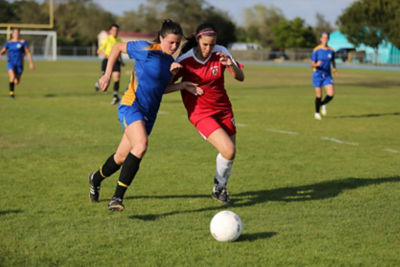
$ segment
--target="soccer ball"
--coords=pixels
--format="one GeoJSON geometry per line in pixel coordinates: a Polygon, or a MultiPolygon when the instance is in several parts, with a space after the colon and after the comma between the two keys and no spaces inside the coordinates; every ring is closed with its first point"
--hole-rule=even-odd
{"type": "Polygon", "coordinates": [[[226,211],[221,211],[216,214],[212,219],[210,225],[210,231],[213,237],[218,241],[223,242],[227,242],[236,240],[240,236],[242,229],[242,225],[240,217],[234,212],[225,210],[226,211]]]}

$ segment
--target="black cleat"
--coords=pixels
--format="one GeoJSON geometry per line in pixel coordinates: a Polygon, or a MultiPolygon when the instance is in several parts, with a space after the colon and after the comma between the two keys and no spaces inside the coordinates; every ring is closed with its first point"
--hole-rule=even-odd
{"type": "Polygon", "coordinates": [[[89,196],[91,201],[93,202],[97,202],[99,201],[99,197],[100,185],[99,186],[95,186],[93,180],[94,172],[93,172],[89,174],[89,179],[90,189],[89,196]]]}
{"type": "Polygon", "coordinates": [[[215,185],[213,189],[211,194],[212,198],[224,204],[231,205],[229,204],[233,204],[232,203],[229,197],[229,193],[227,192],[226,187],[220,187],[216,185],[215,185]]]}
{"type": "Polygon", "coordinates": [[[108,209],[111,211],[123,211],[125,207],[124,206],[122,203],[122,199],[120,198],[113,197],[109,203],[108,205],[108,209]]]}

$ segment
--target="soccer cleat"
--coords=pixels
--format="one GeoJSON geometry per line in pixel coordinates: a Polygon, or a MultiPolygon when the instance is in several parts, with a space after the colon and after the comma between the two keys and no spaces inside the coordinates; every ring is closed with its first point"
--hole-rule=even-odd
{"type": "Polygon", "coordinates": [[[322,119],[320,113],[315,113],[314,118],[318,120],[321,120],[322,119]]]}
{"type": "Polygon", "coordinates": [[[322,105],[321,108],[321,113],[324,117],[325,115],[326,117],[327,113],[326,105],[322,105]]]}
{"type": "Polygon", "coordinates": [[[124,206],[122,203],[122,199],[120,198],[113,197],[109,203],[108,205],[108,209],[111,211],[123,211],[125,207],[124,206]]]}
{"type": "Polygon", "coordinates": [[[95,84],[95,90],[96,92],[99,91],[100,87],[99,83],[97,81],[95,84]]]}
{"type": "Polygon", "coordinates": [[[119,102],[119,98],[115,96],[114,96],[111,103],[113,105],[117,104],[119,102]]]}
{"type": "Polygon", "coordinates": [[[91,201],[93,202],[97,202],[99,201],[99,197],[100,185],[99,186],[95,186],[93,180],[94,172],[93,172],[89,174],[89,179],[90,189],[89,196],[91,201]]]}
{"type": "Polygon", "coordinates": [[[229,197],[229,193],[227,192],[226,187],[220,187],[217,185],[215,185],[213,189],[211,194],[212,198],[224,204],[232,204],[232,203],[229,197]]]}

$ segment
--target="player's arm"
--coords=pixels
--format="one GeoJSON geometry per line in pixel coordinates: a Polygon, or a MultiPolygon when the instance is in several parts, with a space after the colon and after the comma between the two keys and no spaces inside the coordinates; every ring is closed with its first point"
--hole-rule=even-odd
{"type": "Polygon", "coordinates": [[[332,69],[334,74],[337,75],[338,75],[338,72],[336,68],[335,56],[333,53],[332,59],[332,63],[331,61],[332,65],[332,69]]]}
{"type": "Polygon", "coordinates": [[[177,62],[173,62],[170,67],[170,71],[172,75],[171,81],[169,85],[165,88],[164,94],[165,94],[181,90],[186,90],[191,93],[197,96],[198,95],[203,95],[204,91],[196,84],[191,82],[186,81],[184,82],[174,83],[181,75],[179,74],[180,70],[182,70],[183,66],[179,63],[177,62]]]}
{"type": "Polygon", "coordinates": [[[99,84],[102,91],[106,91],[109,85],[113,67],[118,58],[120,57],[121,53],[127,53],[127,43],[123,42],[124,43],[119,43],[113,46],[112,50],[108,58],[108,60],[105,72],[103,76],[99,79],[99,84]]]}
{"type": "Polygon", "coordinates": [[[32,55],[28,47],[29,46],[25,46],[24,51],[25,49],[25,53],[27,56],[29,61],[29,65],[30,69],[34,70],[35,68],[35,64],[34,66],[32,55]]]}
{"type": "Polygon", "coordinates": [[[4,46],[0,51],[0,58],[1,60],[2,55],[6,53],[6,49],[4,46]]]}
{"type": "Polygon", "coordinates": [[[230,72],[235,79],[239,81],[244,81],[244,74],[241,68],[235,63],[231,57],[226,54],[222,52],[218,52],[216,53],[220,58],[220,63],[224,65],[231,70],[230,72]]]}

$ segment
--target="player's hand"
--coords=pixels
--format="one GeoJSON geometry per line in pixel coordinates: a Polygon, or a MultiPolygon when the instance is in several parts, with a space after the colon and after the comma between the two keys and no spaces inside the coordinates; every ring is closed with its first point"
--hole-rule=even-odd
{"type": "Polygon", "coordinates": [[[322,65],[322,61],[317,61],[316,67],[317,65],[317,67],[322,65]]]}
{"type": "Polygon", "coordinates": [[[179,63],[177,62],[173,62],[170,67],[170,71],[173,76],[175,76],[178,72],[179,70],[183,68],[183,66],[179,63]]]}
{"type": "Polygon", "coordinates": [[[98,82],[100,87],[103,92],[106,92],[110,83],[110,77],[106,75],[101,76],[98,82]]]}
{"type": "Polygon", "coordinates": [[[34,70],[35,69],[35,65],[32,63],[30,63],[29,66],[31,70],[34,70]]]}
{"type": "Polygon", "coordinates": [[[335,76],[339,76],[339,73],[336,68],[333,68],[333,72],[335,76]]]}
{"type": "Polygon", "coordinates": [[[220,57],[219,60],[220,61],[222,65],[228,66],[232,66],[233,64],[232,59],[227,55],[221,52],[217,52],[216,55],[218,55],[220,57]]]}
{"type": "Polygon", "coordinates": [[[185,90],[195,95],[196,96],[200,96],[204,94],[204,93],[203,89],[198,86],[198,84],[187,81],[183,81],[185,82],[181,82],[182,90],[185,90]]]}

